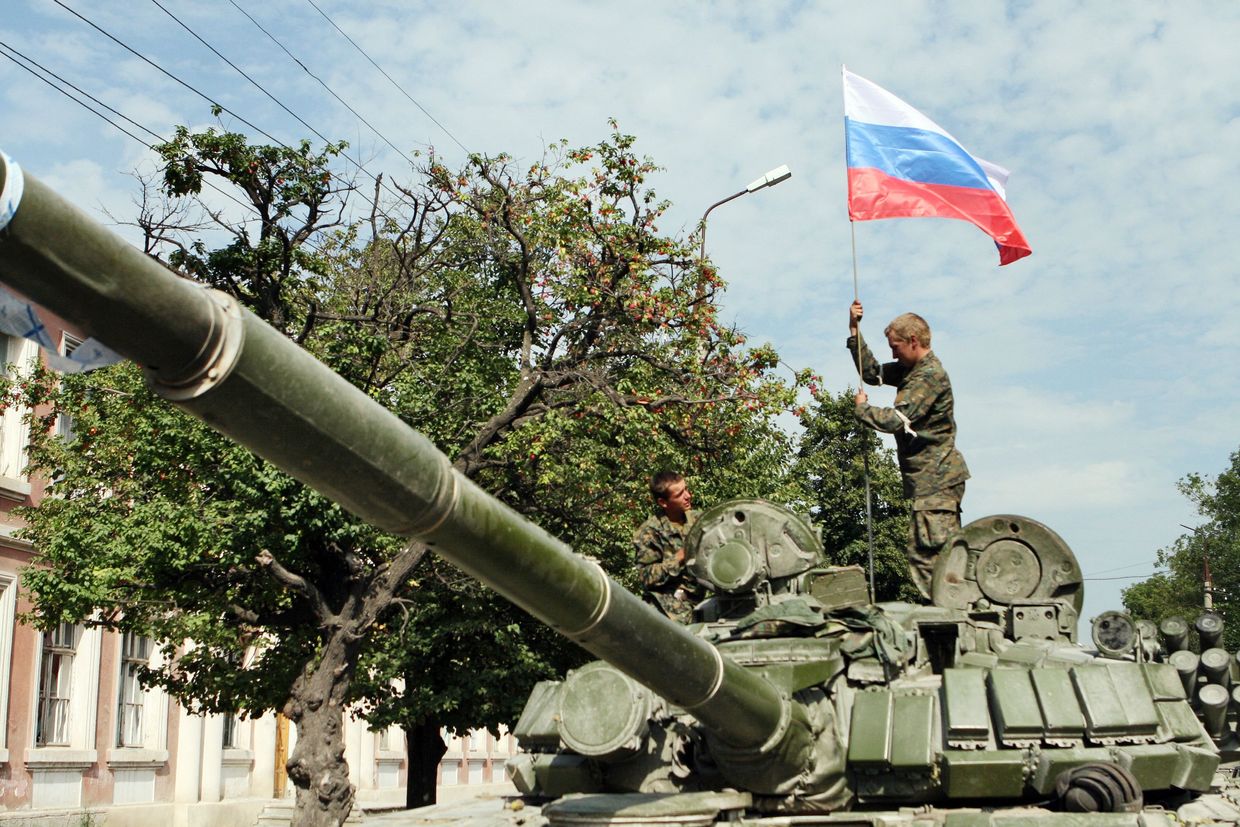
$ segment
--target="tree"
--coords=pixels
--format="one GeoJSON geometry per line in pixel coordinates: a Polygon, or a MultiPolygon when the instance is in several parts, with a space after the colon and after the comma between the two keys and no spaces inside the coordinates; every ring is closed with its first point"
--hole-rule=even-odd
{"type": "MultiPolygon", "coordinates": [[[[475,157],[455,174],[431,157],[412,187],[376,181],[369,220],[343,226],[344,203],[358,191],[329,168],[340,147],[254,147],[230,132],[180,130],[166,146],[163,189],[174,205],[196,197],[207,179],[232,186],[250,208],[241,218],[206,210],[215,234],[190,236],[144,212],[149,249],[168,252],[169,264],[232,295],[438,443],[458,469],[625,579],[629,533],[646,510],[646,469],[668,464],[710,479],[718,496],[751,492],[782,470],[782,442],[755,443],[775,433],[771,417],[791,403],[796,387],[774,376],[777,357],[769,347],[748,348],[739,332],[718,324],[714,299],[723,282],[683,241],[658,235],[656,221],[666,207],[644,183],[655,166],[632,152],[633,138],[619,133],[585,150],[556,144],[542,161],[522,170],[508,157],[475,157]]],[[[298,726],[298,743],[289,760],[301,824],[339,824],[353,804],[341,738],[342,712],[358,701],[374,725],[403,724],[423,770],[410,784],[415,803],[434,795],[430,768],[443,750],[438,730],[512,721],[525,687],[581,655],[422,547],[380,534],[274,469],[152,398],[130,366],[61,381],[46,375],[24,388],[24,401],[48,405],[32,432],[31,469],[48,475],[54,495],[27,516],[40,563],[27,577],[39,623],[86,619],[163,640],[167,665],[147,674],[184,701],[206,710],[283,711],[298,726]],[[60,413],[76,418],[75,440],[56,438],[52,425],[60,413]],[[237,655],[249,645],[258,653],[238,670],[237,655]],[[503,675],[505,692],[484,691],[503,675]]]]}
{"type": "MultiPolygon", "coordinates": [[[[1192,531],[1182,535],[1171,545],[1157,552],[1157,565],[1167,570],[1123,590],[1124,607],[1135,616],[1157,621],[1173,616],[1182,616],[1190,622],[1204,609],[1203,577],[1207,559],[1214,584],[1213,595],[1214,609],[1227,617],[1240,617],[1240,450],[1231,454],[1229,467],[1213,479],[1194,472],[1179,481],[1177,489],[1196,505],[1197,510],[1205,522],[1192,531]]],[[[1240,631],[1233,622],[1225,627],[1222,646],[1232,651],[1240,645],[1240,631]]]]}
{"type": "Polygon", "coordinates": [[[804,486],[803,498],[814,521],[821,526],[826,553],[835,564],[868,566],[868,547],[865,494],[866,459],[868,455],[874,547],[874,568],[876,600],[921,600],[908,576],[905,552],[909,528],[909,505],[903,494],[900,474],[891,451],[883,448],[877,433],[859,423],[854,415],[853,391],[847,390],[835,397],[828,392],[817,393],[817,405],[800,416],[804,428],[792,476],[804,486]]]}
{"type": "MultiPolygon", "coordinates": [[[[712,269],[700,267],[686,243],[657,236],[656,222],[666,206],[643,184],[655,167],[632,153],[633,138],[617,133],[594,147],[570,151],[562,142],[544,162],[519,171],[509,158],[474,159],[469,172],[453,178],[442,167],[431,165],[432,184],[455,192],[466,211],[449,229],[457,258],[448,272],[487,273],[478,300],[487,311],[470,315],[471,303],[455,292],[451,317],[422,313],[417,341],[443,341],[453,355],[450,375],[423,359],[398,361],[403,371],[393,385],[401,410],[416,409],[461,471],[570,544],[600,559],[610,572],[631,583],[629,536],[649,504],[645,484],[651,471],[669,465],[709,481],[705,493],[728,497],[755,491],[783,467],[787,442],[780,438],[769,414],[791,403],[793,389],[770,374],[778,359],[770,348],[747,349],[742,335],[717,323],[713,298],[721,283],[712,269]],[[566,177],[563,165],[594,165],[584,176],[566,177]],[[479,368],[470,354],[500,361],[479,368]],[[472,404],[474,414],[450,415],[472,404]]],[[[433,801],[436,766],[444,748],[438,730],[514,721],[525,694],[517,689],[497,695],[487,670],[472,672],[497,646],[509,650],[512,661],[494,674],[522,687],[578,662],[579,651],[550,645],[528,646],[510,633],[522,619],[485,590],[436,561],[430,561],[418,595],[419,606],[399,617],[397,643],[367,660],[357,696],[372,721],[404,725],[419,773],[411,772],[410,805],[433,801]],[[561,652],[555,664],[529,657],[534,650],[561,652]],[[443,606],[454,606],[452,623],[444,623],[443,606]]],[[[370,247],[356,269],[367,294],[410,270],[400,238],[390,245],[370,247]]],[[[547,630],[526,630],[535,641],[547,638],[547,630]]]]}

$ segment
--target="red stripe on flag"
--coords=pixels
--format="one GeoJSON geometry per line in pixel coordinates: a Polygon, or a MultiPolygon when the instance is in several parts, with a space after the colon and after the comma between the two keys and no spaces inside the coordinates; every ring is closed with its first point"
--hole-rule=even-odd
{"type": "Polygon", "coordinates": [[[999,248],[1001,266],[1030,255],[1031,248],[1018,227],[1005,201],[993,190],[934,184],[925,184],[892,177],[874,168],[849,168],[848,173],[848,195],[849,217],[855,221],[915,217],[934,217],[964,220],[973,224],[993,238],[999,248]]]}

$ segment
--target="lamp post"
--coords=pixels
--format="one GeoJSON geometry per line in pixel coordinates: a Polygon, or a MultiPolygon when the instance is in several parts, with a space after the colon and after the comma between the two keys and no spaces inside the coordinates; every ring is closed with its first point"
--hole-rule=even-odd
{"type": "Polygon", "coordinates": [[[721,205],[742,196],[756,191],[760,189],[773,186],[782,182],[791,177],[791,171],[787,165],[781,165],[752,182],[744,189],[718,201],[708,207],[700,221],[701,231],[700,262],[704,262],[705,253],[706,225],[707,218],[712,210],[721,205]]]}

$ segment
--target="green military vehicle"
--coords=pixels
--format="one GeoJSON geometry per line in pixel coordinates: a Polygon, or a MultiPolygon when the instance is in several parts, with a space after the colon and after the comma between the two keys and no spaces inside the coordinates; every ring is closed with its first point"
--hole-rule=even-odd
{"type": "Polygon", "coordinates": [[[869,604],[862,570],[825,566],[823,550],[808,524],[786,510],[758,499],[723,503],[704,514],[686,541],[693,572],[712,591],[691,631],[730,661],[765,679],[786,705],[786,731],[802,725],[807,738],[745,750],[728,741],[732,728],[703,724],[689,707],[671,702],[601,660],[536,688],[514,732],[526,750],[508,765],[520,792],[541,799],[558,799],[541,810],[552,824],[601,820],[604,813],[623,812],[626,822],[687,817],[785,823],[1007,823],[1037,816],[1072,823],[1141,824],[1240,819],[1240,811],[1229,795],[1234,734],[1228,718],[1234,657],[1217,646],[1223,622],[1209,611],[1196,620],[1202,654],[1189,650],[1189,625],[1181,618],[1164,621],[1162,630],[1111,611],[1094,620],[1092,651],[1075,642],[1083,593],[1080,569],[1067,544],[1045,525],[1021,516],[998,515],[971,522],[955,537],[934,571],[933,605],[869,604]]]}
{"type": "MultiPolygon", "coordinates": [[[[1017,824],[1036,818],[1076,825],[1240,823],[1234,725],[1236,659],[1219,647],[1220,617],[1165,621],[1160,629],[1111,612],[1094,621],[1094,651],[1075,641],[1082,600],[1081,572],[1072,552],[1052,530],[1026,517],[1003,515],[974,521],[952,540],[935,570],[932,605],[869,604],[861,570],[829,566],[817,535],[800,517],[761,499],[724,503],[703,514],[687,541],[694,574],[712,591],[689,628],[666,619],[606,576],[600,567],[524,520],[456,472],[430,442],[224,295],[177,278],[4,160],[0,175],[0,279],[143,367],[155,391],[386,531],[417,539],[601,659],[535,689],[515,730],[525,751],[509,769],[523,799],[468,807],[459,818],[523,825],[634,824],[1017,824]]],[[[440,823],[458,818],[453,809],[436,809],[415,818],[440,823]]]]}

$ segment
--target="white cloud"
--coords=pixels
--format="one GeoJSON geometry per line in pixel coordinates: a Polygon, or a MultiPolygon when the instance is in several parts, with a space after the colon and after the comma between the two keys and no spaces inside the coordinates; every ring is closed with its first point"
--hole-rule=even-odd
{"type": "MultiPolygon", "coordinates": [[[[729,204],[712,214],[708,250],[730,283],[725,312],[757,340],[771,339],[792,365],[815,367],[833,390],[855,383],[842,344],[853,287],[851,238],[845,208],[839,68],[842,62],[919,107],[979,154],[1012,169],[1009,201],[1035,255],[1003,269],[989,240],[967,223],[935,220],[870,222],[856,226],[858,275],[872,340],[888,318],[911,308],[931,319],[937,349],[955,381],[962,444],[975,473],[969,504],[1038,511],[1088,556],[1149,555],[1176,534],[1183,508],[1173,482],[1190,471],[1216,471],[1240,442],[1233,412],[1240,407],[1240,363],[1230,357],[1240,305],[1240,280],[1230,252],[1235,220],[1224,199],[1228,182],[1240,179],[1240,86],[1235,83],[1234,43],[1240,38],[1240,5],[922,3],[906,0],[870,6],[796,3],[592,4],[555,1],[411,6],[398,0],[353,5],[333,0],[321,6],[423,106],[471,150],[535,158],[549,141],[594,142],[606,135],[609,115],[664,167],[654,186],[675,203],[662,229],[692,228],[706,207],[781,162],[792,166],[792,180],[729,204]]],[[[146,150],[11,64],[0,60],[0,105],[5,113],[4,149],[81,206],[124,209],[135,186],[124,174],[146,150]]],[[[0,35],[153,130],[210,120],[206,102],[57,8],[27,0],[0,27],[0,35]]],[[[462,160],[462,150],[304,3],[246,6],[339,94],[402,148],[430,143],[452,163],[462,160]]],[[[176,2],[169,7],[325,135],[346,137],[378,169],[405,172],[395,155],[233,9],[176,2]]],[[[74,4],[144,54],[283,140],[307,131],[154,8],[97,1],[74,4]]]]}

